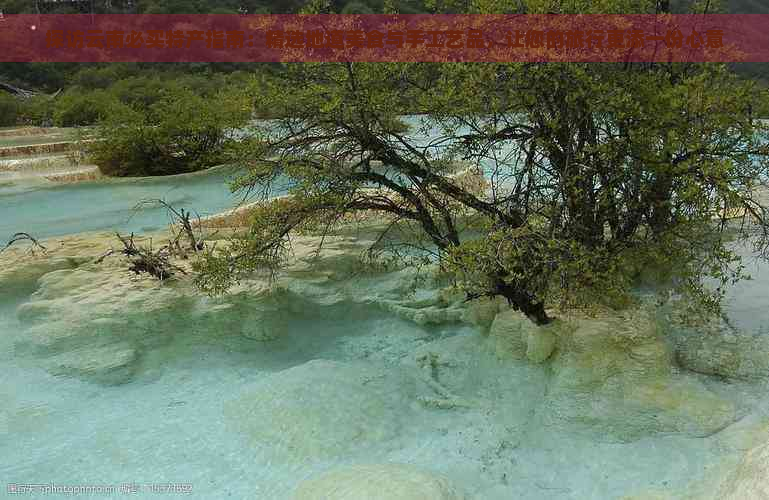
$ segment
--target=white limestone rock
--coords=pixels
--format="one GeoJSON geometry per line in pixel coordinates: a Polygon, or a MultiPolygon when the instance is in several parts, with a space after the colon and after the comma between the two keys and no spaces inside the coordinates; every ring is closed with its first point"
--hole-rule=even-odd
{"type": "Polygon", "coordinates": [[[323,277],[332,280],[342,280],[361,270],[361,257],[368,245],[374,242],[362,241],[354,237],[342,236],[326,236],[322,241],[322,251],[318,252],[318,247],[321,242],[320,238],[313,237],[299,238],[292,241],[292,265],[285,271],[293,277],[302,278],[323,277]]]}
{"type": "Polygon", "coordinates": [[[506,309],[507,305],[502,297],[483,297],[478,299],[471,301],[466,304],[464,309],[463,320],[478,327],[483,335],[488,335],[493,322],[498,313],[506,309]]]}
{"type": "Polygon", "coordinates": [[[0,292],[13,288],[33,284],[37,279],[46,274],[56,270],[73,269],[96,258],[110,248],[110,243],[114,241],[114,234],[95,233],[93,234],[65,236],[40,242],[45,246],[45,251],[35,250],[29,243],[19,243],[12,246],[0,254],[0,292]]]}
{"type": "Polygon", "coordinates": [[[249,439],[257,451],[286,462],[295,463],[346,456],[354,452],[362,452],[368,446],[376,443],[381,446],[399,436],[404,419],[408,419],[409,405],[415,398],[413,381],[399,379],[400,375],[367,364],[346,364],[322,360],[314,360],[299,366],[267,376],[244,391],[242,395],[226,404],[224,414],[229,425],[249,439]]]}
{"type": "Polygon", "coordinates": [[[713,434],[736,420],[734,405],[709,390],[694,377],[677,374],[672,370],[672,351],[661,336],[654,312],[645,307],[598,319],[583,318],[573,321],[574,329],[562,329],[557,353],[551,362],[552,376],[548,389],[547,418],[553,421],[566,421],[591,430],[610,440],[629,441],[657,433],[676,432],[699,437],[713,434]]]}
{"type": "Polygon", "coordinates": [[[196,331],[208,337],[239,334],[246,338],[257,341],[269,341],[277,339],[285,335],[288,329],[289,310],[287,304],[288,298],[279,290],[272,290],[268,287],[255,286],[250,289],[230,294],[216,299],[202,298],[198,299],[193,309],[191,318],[196,331]]]}
{"type": "Polygon", "coordinates": [[[437,306],[417,307],[413,307],[405,306],[393,301],[384,301],[380,303],[385,309],[395,314],[399,317],[415,323],[421,326],[444,324],[445,323],[456,323],[462,321],[463,314],[463,310],[458,308],[437,306]]]}
{"type": "Polygon", "coordinates": [[[532,328],[531,322],[525,318],[525,316],[518,312],[513,310],[507,310],[496,315],[491,325],[489,335],[489,339],[497,355],[501,358],[510,357],[514,359],[525,359],[528,346],[528,329],[532,328]]]}
{"type": "Polygon", "coordinates": [[[500,312],[495,318],[490,329],[489,340],[492,344],[497,355],[501,358],[526,359],[534,363],[541,363],[550,358],[558,343],[559,330],[569,327],[557,319],[550,324],[538,327],[521,313],[510,309],[500,312]]]}
{"type": "Polygon", "coordinates": [[[189,296],[182,290],[160,285],[156,280],[133,277],[131,272],[117,266],[108,266],[98,272],[84,265],[76,269],[54,271],[40,278],[38,290],[32,295],[30,301],[18,307],[17,316],[27,330],[23,344],[49,355],[59,354],[67,351],[112,343],[129,342],[133,347],[152,346],[164,342],[170,334],[189,322],[186,312],[190,306],[189,296]]]}
{"type": "Polygon", "coordinates": [[[559,327],[558,323],[537,328],[532,328],[528,330],[527,343],[526,358],[533,363],[542,363],[548,359],[555,349],[557,341],[557,336],[554,332],[559,327]]]}
{"type": "MultiPolygon", "coordinates": [[[[259,276],[246,280],[223,297],[209,298],[193,287],[191,277],[180,274],[175,280],[162,283],[147,275],[138,275],[128,270],[129,262],[125,256],[115,253],[103,259],[91,247],[103,248],[116,241],[113,234],[75,239],[51,250],[53,257],[38,256],[20,260],[19,269],[33,272],[52,270],[40,277],[29,301],[17,308],[17,316],[25,331],[22,339],[16,346],[18,352],[50,357],[95,347],[127,345],[139,355],[168,343],[178,336],[204,336],[209,339],[237,334],[256,341],[272,341],[287,332],[292,313],[336,314],[339,305],[387,306],[404,311],[404,315],[421,324],[458,320],[461,310],[441,302],[437,289],[426,288],[407,294],[413,283],[413,269],[403,269],[385,273],[359,272],[360,255],[368,242],[345,237],[327,237],[320,253],[315,254],[320,238],[301,236],[294,243],[294,255],[286,271],[274,282],[259,276]],[[64,265],[62,259],[70,259],[79,252],[85,252],[76,263],[64,265]]],[[[92,380],[88,370],[72,369],[70,373],[92,380]]],[[[177,265],[188,266],[187,260],[177,265]]]]}
{"type": "Polygon", "coordinates": [[[376,465],[356,465],[336,469],[301,483],[292,500],[465,500],[469,498],[444,477],[411,465],[397,464],[378,464],[376,465]]]}

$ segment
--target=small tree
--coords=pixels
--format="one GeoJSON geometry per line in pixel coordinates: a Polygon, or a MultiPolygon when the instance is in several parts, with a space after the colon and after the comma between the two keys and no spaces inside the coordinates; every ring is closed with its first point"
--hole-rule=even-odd
{"type": "Polygon", "coordinates": [[[766,249],[769,218],[756,190],[768,177],[767,125],[752,111],[766,105],[766,92],[715,64],[507,64],[336,63],[292,65],[260,98],[284,118],[263,127],[257,142],[240,156],[250,170],[239,186],[269,196],[274,183],[292,180],[291,198],[259,208],[247,237],[233,239],[230,249],[209,255],[201,267],[200,285],[212,292],[223,290],[241,274],[283,262],[291,230],[342,219],[349,214],[374,211],[383,219],[382,232],[404,225],[417,226],[425,237],[424,254],[434,254],[470,297],[501,295],[539,325],[551,321],[545,307],[557,300],[567,305],[576,298],[627,297],[636,270],[664,270],[666,282],[717,309],[724,288],[713,291],[704,284],[711,277],[727,283],[742,277],[739,259],[728,247],[729,238],[753,238],[758,250],[766,249]],[[470,164],[486,173],[490,189],[482,194],[465,187],[452,176],[458,161],[470,164]],[[745,224],[728,224],[728,216],[738,213],[745,224]]]}

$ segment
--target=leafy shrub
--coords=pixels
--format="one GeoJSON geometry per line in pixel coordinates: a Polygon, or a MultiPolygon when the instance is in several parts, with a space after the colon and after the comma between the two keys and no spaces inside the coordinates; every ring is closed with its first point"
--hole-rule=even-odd
{"type": "Polygon", "coordinates": [[[4,92],[0,91],[0,126],[11,126],[16,124],[19,117],[19,104],[18,99],[11,95],[4,92]]]}
{"type": "Polygon", "coordinates": [[[375,14],[371,7],[363,3],[353,0],[345,5],[340,14],[375,14]]]}
{"type": "Polygon", "coordinates": [[[90,90],[102,89],[106,89],[122,80],[133,76],[138,73],[139,69],[133,65],[122,63],[111,63],[103,66],[86,66],[78,70],[73,76],[69,84],[75,86],[90,90]]]}
{"type": "Polygon", "coordinates": [[[178,91],[180,87],[176,82],[176,78],[171,79],[152,76],[137,76],[118,81],[110,87],[110,91],[114,97],[123,103],[138,109],[145,109],[158,102],[171,94],[178,91]]]}
{"type": "Polygon", "coordinates": [[[57,126],[67,127],[91,125],[106,118],[112,111],[118,103],[117,99],[108,92],[101,90],[89,92],[84,92],[80,89],[76,88],[58,97],[54,102],[53,123],[57,126]]]}
{"type": "Polygon", "coordinates": [[[36,95],[19,102],[18,115],[16,120],[18,124],[37,126],[51,126],[54,104],[50,96],[44,95],[36,95]]]}
{"type": "Polygon", "coordinates": [[[227,145],[231,142],[229,131],[245,124],[250,117],[251,109],[245,97],[232,95],[220,95],[208,100],[188,90],[179,90],[172,95],[168,95],[145,110],[123,107],[122,112],[112,115],[100,124],[100,135],[102,139],[92,147],[91,153],[95,162],[106,175],[121,176],[145,176],[177,174],[195,171],[223,163],[227,145]]]}

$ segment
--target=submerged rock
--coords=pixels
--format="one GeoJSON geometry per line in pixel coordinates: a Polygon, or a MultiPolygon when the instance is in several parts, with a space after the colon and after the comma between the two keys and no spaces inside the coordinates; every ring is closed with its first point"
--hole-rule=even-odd
{"type": "MultiPolygon", "coordinates": [[[[30,284],[31,299],[17,308],[17,316],[25,330],[18,351],[45,357],[52,357],[73,353],[47,365],[57,374],[65,373],[93,380],[92,370],[75,369],[83,349],[99,348],[109,352],[110,346],[127,346],[139,355],[165,345],[178,336],[203,336],[207,339],[236,335],[258,341],[276,340],[287,332],[292,312],[305,313],[309,309],[321,315],[345,305],[375,306],[420,324],[427,324],[459,321],[463,310],[440,297],[439,288],[430,286],[414,291],[414,272],[409,269],[360,273],[360,254],[369,242],[346,237],[326,237],[321,253],[314,252],[321,239],[312,237],[297,237],[293,246],[295,254],[288,266],[274,281],[258,275],[244,281],[225,296],[210,298],[195,288],[190,275],[178,274],[177,279],[162,283],[147,275],[137,275],[128,270],[129,262],[121,253],[101,257],[88,247],[96,241],[100,250],[115,238],[111,234],[68,239],[51,251],[51,256],[27,256],[16,264],[19,271],[6,279],[16,280],[18,276],[35,276],[30,284]],[[73,369],[59,369],[63,359],[73,369]],[[82,251],[84,255],[68,264],[75,254],[82,251]]],[[[179,261],[178,265],[189,268],[189,261],[179,261]]],[[[155,244],[162,245],[164,240],[158,236],[155,244]]]]}
{"type": "Polygon", "coordinates": [[[769,447],[769,423],[764,415],[754,414],[744,418],[715,435],[715,441],[721,454],[720,461],[702,471],[701,477],[693,477],[688,485],[681,489],[671,490],[653,489],[622,497],[619,500],[769,500],[769,455],[766,451],[769,447]],[[735,456],[734,450],[739,450],[740,454],[735,456]],[[757,447],[755,443],[765,443],[757,447]]]}
{"type": "MultiPolygon", "coordinates": [[[[197,335],[209,338],[237,335],[264,342],[283,336],[292,313],[334,314],[341,307],[373,306],[424,326],[464,321],[489,331],[488,342],[501,362],[511,358],[541,365],[541,379],[548,378],[541,399],[541,416],[557,425],[565,422],[595,430],[610,439],[631,440],[660,432],[681,432],[696,436],[710,435],[734,420],[734,405],[709,391],[697,378],[676,373],[673,360],[704,373],[752,373],[761,366],[742,361],[735,366],[729,357],[708,357],[711,348],[673,349],[660,333],[655,314],[645,308],[605,314],[600,318],[574,317],[539,327],[497,298],[466,303],[461,296],[441,291],[443,285],[437,273],[415,283],[413,269],[360,272],[360,253],[371,242],[345,237],[328,238],[319,254],[315,252],[319,239],[301,236],[294,243],[295,258],[274,283],[260,276],[247,280],[225,297],[212,299],[196,291],[187,277],[164,285],[149,277],[132,275],[121,255],[49,272],[40,278],[37,291],[17,312],[26,329],[25,342],[46,358],[50,371],[106,383],[128,382],[137,372],[136,360],[179,335],[197,335]]],[[[274,440],[285,457],[336,456],[354,448],[355,441],[367,443],[396,435],[402,417],[395,408],[404,408],[402,391],[412,382],[397,381],[388,388],[360,381],[368,375],[364,369],[326,362],[318,362],[269,376],[254,394],[229,407],[230,414],[242,414],[242,430],[262,444],[274,440]],[[286,426],[265,425],[254,420],[272,420],[275,413],[286,426]]],[[[465,386],[480,375],[473,373],[479,354],[452,367],[444,364],[452,359],[435,358],[435,375],[426,382],[438,394],[420,393],[440,401],[472,401],[465,386]]],[[[376,375],[391,381],[395,373],[376,375]]],[[[763,359],[757,348],[756,363],[763,359]]],[[[503,376],[504,384],[516,383],[503,376]]]]}
{"type": "Polygon", "coordinates": [[[717,498],[721,500],[764,500],[769,499],[769,442],[765,442],[747,452],[734,473],[729,476],[722,486],[717,498]]]}
{"type": "Polygon", "coordinates": [[[315,360],[284,371],[272,374],[257,382],[239,397],[226,404],[224,414],[229,424],[247,437],[259,452],[291,463],[301,463],[311,460],[336,458],[359,452],[374,444],[380,445],[397,437],[401,430],[402,422],[408,418],[408,403],[404,398],[414,398],[413,389],[409,390],[409,382],[402,380],[402,375],[374,367],[370,363],[354,365],[322,360],[315,360]]]}
{"type": "Polygon", "coordinates": [[[711,392],[695,377],[677,373],[674,369],[673,350],[661,333],[655,310],[645,306],[620,312],[607,312],[596,318],[577,316],[538,327],[520,313],[508,309],[497,314],[490,328],[489,341],[498,357],[540,363],[549,360],[547,367],[551,372],[543,405],[543,418],[555,425],[567,423],[599,433],[601,437],[609,440],[630,441],[657,433],[678,432],[694,436],[705,436],[718,431],[736,420],[734,404],[711,392]]]}
{"type": "Polygon", "coordinates": [[[196,302],[191,315],[194,322],[194,329],[205,336],[228,334],[239,334],[246,338],[257,341],[269,341],[277,339],[285,335],[288,327],[288,310],[283,306],[285,299],[280,292],[273,292],[265,287],[260,289],[256,288],[214,300],[207,299],[201,299],[196,302]]]}
{"type": "Polygon", "coordinates": [[[489,336],[489,340],[497,355],[501,358],[510,357],[514,359],[525,359],[528,343],[528,329],[535,327],[519,312],[512,310],[507,310],[496,315],[490,327],[489,336]]]}
{"type": "Polygon", "coordinates": [[[671,350],[661,335],[653,312],[646,308],[638,308],[608,318],[596,319],[582,318],[573,322],[575,328],[559,330],[558,350],[550,365],[553,373],[548,390],[549,420],[563,420],[589,428],[612,440],[629,441],[657,433],[678,432],[694,436],[707,436],[725,427],[735,420],[735,409],[732,403],[718,396],[693,377],[678,374],[673,371],[671,350]]]}
{"type": "Polygon", "coordinates": [[[392,301],[382,301],[380,304],[387,310],[401,318],[422,326],[449,323],[456,323],[463,320],[463,309],[449,307],[432,305],[424,307],[411,307],[392,301]]]}
{"type": "Polygon", "coordinates": [[[378,465],[357,465],[336,469],[301,483],[292,500],[464,500],[468,498],[446,478],[411,465],[395,464],[380,464],[378,465]]]}
{"type": "Polygon", "coordinates": [[[529,361],[536,363],[541,363],[545,361],[550,357],[554,350],[557,342],[557,337],[554,332],[563,326],[556,323],[535,329],[529,329],[526,341],[527,343],[526,356],[529,361]]]}
{"type": "Polygon", "coordinates": [[[132,379],[138,357],[136,351],[126,344],[114,344],[107,346],[79,349],[61,354],[50,358],[47,363],[49,371],[55,375],[74,376],[107,385],[115,385],[124,383],[132,379]]]}
{"type": "Polygon", "coordinates": [[[674,329],[674,336],[676,360],[680,367],[699,373],[737,379],[755,379],[769,377],[769,336],[739,331],[721,319],[714,319],[697,326],[679,326],[674,329]]]}
{"type": "Polygon", "coordinates": [[[47,274],[39,280],[38,289],[27,303],[21,305],[17,310],[18,318],[27,328],[23,344],[44,355],[54,355],[87,348],[102,347],[110,344],[129,345],[135,349],[154,346],[167,340],[174,331],[182,330],[189,321],[186,311],[191,303],[187,294],[170,286],[164,286],[149,278],[136,277],[117,264],[113,266],[96,269],[91,265],[80,266],[76,269],[55,271],[47,274]]]}
{"type": "Polygon", "coordinates": [[[623,496],[617,500],[684,500],[684,497],[671,493],[662,491],[650,490],[635,494],[623,496]]]}

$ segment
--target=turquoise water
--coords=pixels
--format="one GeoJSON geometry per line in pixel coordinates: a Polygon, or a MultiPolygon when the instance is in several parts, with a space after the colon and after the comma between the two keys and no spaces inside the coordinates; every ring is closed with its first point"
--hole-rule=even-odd
{"type": "Polygon", "coordinates": [[[140,210],[132,210],[143,199],[162,199],[176,208],[196,211],[202,217],[221,212],[234,207],[244,200],[231,192],[227,183],[238,174],[230,168],[218,168],[207,172],[158,178],[120,179],[53,186],[49,184],[24,182],[0,184],[0,241],[6,241],[15,232],[26,232],[37,238],[45,238],[91,231],[149,232],[168,226],[169,218],[165,209],[158,206],[144,207],[140,210]]]}
{"type": "MultiPolygon", "coordinates": [[[[223,327],[194,329],[181,311],[177,322],[148,319],[146,335],[156,337],[157,347],[143,354],[138,375],[125,385],[108,387],[46,372],[40,359],[24,355],[17,347],[26,334],[16,312],[39,287],[35,277],[0,293],[0,497],[6,493],[6,483],[74,485],[138,485],[139,492],[84,496],[88,498],[167,498],[288,500],[299,480],[344,463],[379,462],[411,463],[446,475],[471,494],[471,500],[605,500],[645,491],[685,491],[690,482],[708,478],[722,453],[720,437],[655,436],[628,443],[608,442],[574,434],[567,428],[545,426],[537,412],[546,395],[548,374],[546,367],[501,362],[479,347],[483,340],[475,329],[457,323],[426,328],[371,307],[344,303],[324,308],[298,304],[286,311],[287,335],[273,342],[255,342],[223,327]],[[270,406],[274,400],[248,400],[252,385],[315,359],[363,365],[373,387],[380,378],[393,383],[389,411],[401,419],[392,440],[357,449],[349,455],[330,459],[283,461],[274,453],[277,442],[254,443],[237,431],[237,422],[254,418],[247,410],[234,416],[226,410],[231,401],[246,401],[245,408],[270,406]],[[444,383],[454,382],[464,395],[489,399],[489,406],[453,411],[426,409],[415,402],[425,392],[403,374],[416,375],[410,360],[419,351],[457,352],[458,365],[439,368],[444,383]],[[148,492],[145,485],[170,482],[192,484],[192,495],[166,495],[148,492]]],[[[226,185],[234,172],[220,169],[205,173],[157,179],[135,179],[67,185],[16,184],[0,186],[0,242],[18,230],[43,238],[98,230],[143,232],[163,228],[169,221],[163,208],[131,209],[143,198],[161,198],[178,208],[195,209],[203,216],[231,208],[241,201],[226,185]]],[[[756,264],[747,269],[755,278],[730,290],[727,313],[738,328],[761,334],[769,325],[769,266],[756,264]]],[[[769,414],[769,400],[762,386],[709,380],[715,390],[741,396],[754,414],[769,414]]],[[[355,413],[355,394],[329,392],[327,408],[344,423],[346,411],[355,413]]],[[[256,424],[296,433],[296,421],[274,419],[256,424]]],[[[309,369],[305,380],[310,396],[317,380],[309,369]]],[[[86,308],[89,297],[79,297],[72,306],[86,308]]],[[[29,495],[33,498],[74,498],[60,495],[29,495]]],[[[318,402],[308,396],[307,412],[318,402]]],[[[323,432],[345,432],[332,426],[323,432]]],[[[372,430],[383,423],[371,419],[372,430]]]]}

